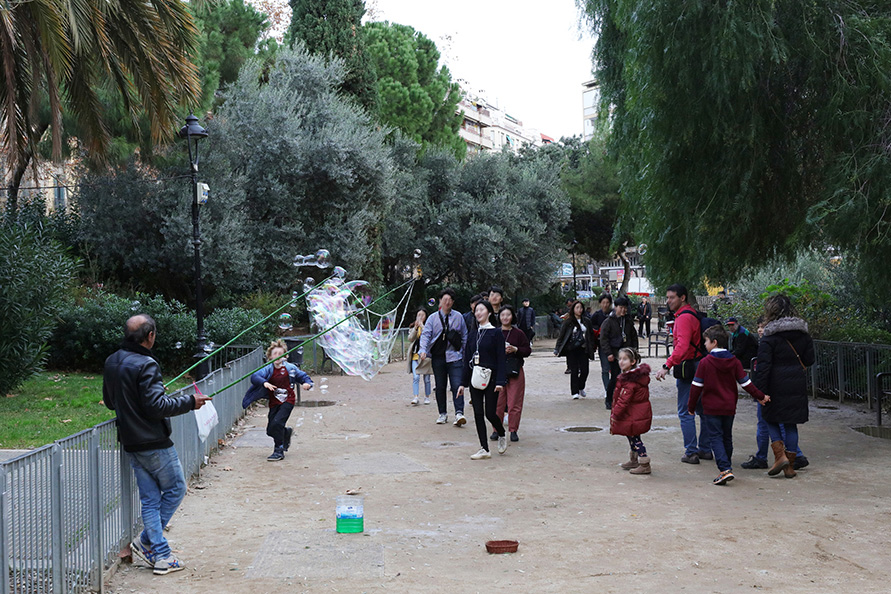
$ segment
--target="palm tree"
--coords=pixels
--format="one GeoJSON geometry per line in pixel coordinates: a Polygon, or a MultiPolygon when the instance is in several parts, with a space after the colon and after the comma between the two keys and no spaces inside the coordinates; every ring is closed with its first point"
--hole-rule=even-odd
{"type": "Polygon", "coordinates": [[[62,157],[62,111],[76,120],[90,160],[101,161],[109,139],[97,90],[110,86],[121,98],[135,127],[141,110],[148,115],[153,140],[159,142],[176,129],[177,107],[187,102],[195,105],[200,95],[200,84],[196,69],[189,57],[195,50],[198,33],[186,4],[180,0],[11,0],[0,5],[0,149],[5,149],[6,161],[5,181],[10,187],[6,213],[15,213],[19,185],[40,141],[47,133],[51,134],[53,159],[62,157]]]}

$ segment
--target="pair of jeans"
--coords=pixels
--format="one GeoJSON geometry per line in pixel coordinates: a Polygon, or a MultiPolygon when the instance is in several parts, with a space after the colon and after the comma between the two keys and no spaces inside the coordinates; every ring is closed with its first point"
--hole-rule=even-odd
{"type": "Polygon", "coordinates": [[[769,436],[771,442],[776,441],[783,441],[785,450],[798,453],[798,446],[799,438],[797,424],[791,424],[789,423],[781,424],[766,422],[769,436]]]}
{"type": "Polygon", "coordinates": [[[275,449],[283,448],[286,430],[286,425],[293,408],[292,404],[285,402],[274,407],[270,407],[268,414],[268,420],[266,432],[268,436],[273,438],[275,449]]]}
{"type": "Polygon", "coordinates": [[[609,396],[610,373],[610,363],[606,357],[599,355],[601,370],[602,381],[604,389],[605,398],[609,396]]]}
{"type": "MultiPolygon", "coordinates": [[[[767,461],[770,439],[768,431],[767,423],[763,418],[762,410],[764,406],[757,402],[756,414],[757,418],[756,435],[757,453],[753,456],[757,459],[767,461]]],[[[780,432],[782,440],[789,451],[795,451],[798,457],[805,456],[797,443],[794,450],[790,449],[785,436],[784,426],[780,423],[780,432]]]]}
{"type": "Polygon", "coordinates": [[[700,431],[698,444],[697,444],[695,416],[688,414],[688,404],[692,382],[686,382],[677,378],[676,383],[678,395],[677,400],[677,409],[684,442],[685,455],[689,456],[693,454],[697,454],[701,451],[709,451],[710,446],[710,442],[707,425],[701,420],[702,408],[701,400],[697,404],[696,411],[700,416],[700,431]]]}
{"type": "MultiPolygon", "coordinates": [[[[420,380],[422,376],[416,373],[416,369],[420,362],[417,360],[413,360],[411,364],[413,379],[413,394],[416,398],[419,394],[420,380]]],[[[423,378],[425,390],[425,396],[429,397],[431,394],[431,390],[430,375],[423,375],[423,378]]]]}
{"type": "Polygon", "coordinates": [[[456,414],[460,413],[464,414],[464,396],[457,396],[458,388],[462,384],[463,360],[447,362],[444,356],[442,357],[432,357],[432,363],[433,373],[435,381],[435,390],[438,409],[440,414],[447,414],[447,408],[446,394],[447,384],[447,380],[452,392],[454,405],[456,414]]]}
{"type": "Polygon", "coordinates": [[[609,365],[609,381],[608,383],[605,401],[607,406],[611,406],[618,376],[620,374],[620,370],[617,358],[614,357],[614,361],[606,361],[609,365]]]}
{"type": "Polygon", "coordinates": [[[142,542],[148,545],[156,559],[165,559],[171,556],[171,550],[162,530],[168,523],[186,494],[186,484],[181,464],[173,446],[168,448],[128,453],[135,476],[141,504],[141,513],[144,529],[140,536],[142,542]]]}
{"type": "Polygon", "coordinates": [[[701,421],[702,425],[707,426],[710,439],[710,445],[718,469],[722,472],[732,469],[731,460],[733,451],[732,434],[732,428],[735,415],[715,415],[701,414],[701,421]]]}
{"type": "Polygon", "coordinates": [[[569,350],[567,356],[567,361],[570,371],[570,381],[571,395],[577,395],[581,390],[585,389],[587,379],[589,372],[589,362],[585,348],[579,348],[577,349],[569,350]]]}
{"type": "Polygon", "coordinates": [[[470,388],[471,402],[473,408],[475,424],[482,449],[489,451],[489,447],[487,438],[486,419],[490,422],[500,438],[505,436],[505,430],[502,420],[497,411],[498,396],[495,392],[495,383],[491,381],[485,390],[479,390],[471,386],[470,388]]]}

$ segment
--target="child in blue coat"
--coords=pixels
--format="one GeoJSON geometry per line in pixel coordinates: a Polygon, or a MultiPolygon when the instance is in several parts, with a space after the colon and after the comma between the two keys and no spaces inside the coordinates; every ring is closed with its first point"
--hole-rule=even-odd
{"type": "Polygon", "coordinates": [[[293,432],[292,428],[285,426],[296,403],[296,396],[293,386],[299,382],[303,390],[311,390],[313,383],[309,375],[285,360],[286,347],[282,339],[271,343],[265,355],[271,363],[251,375],[251,387],[245,395],[243,401],[243,407],[247,408],[251,403],[264,397],[269,398],[269,409],[266,434],[274,439],[274,452],[266,459],[270,461],[281,461],[284,457],[284,453],[289,449],[293,432]]]}

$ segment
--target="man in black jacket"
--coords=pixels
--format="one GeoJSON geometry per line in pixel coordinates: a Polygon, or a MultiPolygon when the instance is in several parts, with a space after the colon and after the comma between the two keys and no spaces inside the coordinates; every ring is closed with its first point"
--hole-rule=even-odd
{"type": "Polygon", "coordinates": [[[639,324],[638,333],[639,336],[648,337],[651,332],[652,307],[647,297],[643,297],[641,302],[638,307],[639,324]]]}
{"type": "Polygon", "coordinates": [[[731,333],[730,342],[730,350],[735,357],[739,359],[742,364],[744,369],[749,369],[753,358],[757,356],[758,350],[758,339],[747,329],[739,324],[735,317],[730,317],[727,321],[727,326],[731,333]]]}
{"type": "Polygon", "coordinates": [[[184,414],[205,404],[210,399],[201,395],[189,395],[172,398],[165,395],[159,366],[150,351],[156,339],[155,321],[146,314],[130,317],[125,326],[125,338],[119,350],[110,356],[105,363],[103,382],[103,401],[108,408],[115,411],[118,437],[123,449],[128,453],[138,486],[144,530],[131,544],[131,551],[135,556],[151,566],[157,576],[184,569],[183,565],[172,553],[163,531],[184,497],[186,486],[182,468],[172,441],[169,417],[184,414]]]}
{"type": "Polygon", "coordinates": [[[608,361],[610,374],[605,401],[606,408],[611,409],[613,395],[620,370],[618,362],[619,349],[629,347],[638,350],[639,342],[633,321],[627,312],[631,302],[624,295],[616,298],[613,311],[601,325],[600,336],[600,359],[608,361]]]}
{"type": "Polygon", "coordinates": [[[534,329],[536,318],[535,310],[530,305],[530,301],[528,298],[524,298],[522,302],[523,306],[517,313],[519,329],[524,332],[531,343],[532,340],[535,334],[534,329]]]}

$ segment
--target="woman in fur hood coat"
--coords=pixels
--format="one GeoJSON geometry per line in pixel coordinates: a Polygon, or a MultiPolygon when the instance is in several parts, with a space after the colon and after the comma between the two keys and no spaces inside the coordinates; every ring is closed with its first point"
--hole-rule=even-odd
{"type": "Polygon", "coordinates": [[[793,467],[798,440],[798,424],[808,422],[807,368],[815,362],[813,342],[808,332],[807,323],[796,315],[790,300],[786,295],[775,295],[765,302],[764,333],[758,348],[757,364],[752,378],[757,387],[770,396],[770,401],[762,410],[762,416],[766,422],[776,462],[767,474],[775,475],[783,470],[788,478],[796,476],[793,467]],[[785,443],[782,436],[780,423],[785,427],[785,443]]]}

